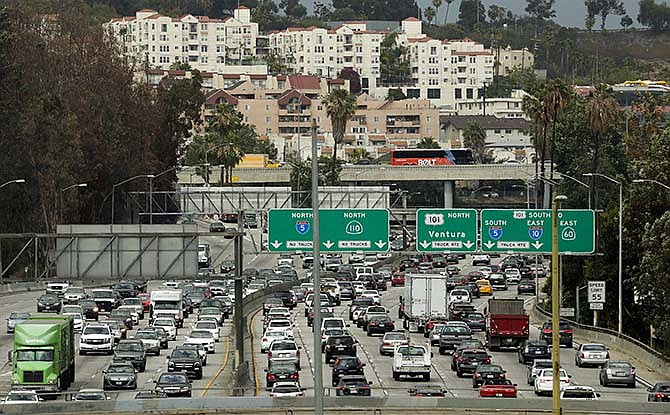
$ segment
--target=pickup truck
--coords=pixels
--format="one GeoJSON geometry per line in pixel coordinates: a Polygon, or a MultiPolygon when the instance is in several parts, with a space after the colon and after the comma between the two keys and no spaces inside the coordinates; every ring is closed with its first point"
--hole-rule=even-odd
{"type": "Polygon", "coordinates": [[[399,381],[401,376],[421,376],[424,381],[429,381],[431,374],[431,364],[432,352],[424,346],[416,345],[399,345],[394,349],[393,365],[392,372],[394,380],[399,381]]]}

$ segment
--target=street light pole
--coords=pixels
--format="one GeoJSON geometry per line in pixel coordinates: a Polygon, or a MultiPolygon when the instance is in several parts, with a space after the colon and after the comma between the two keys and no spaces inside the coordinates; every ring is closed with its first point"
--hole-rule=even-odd
{"type": "Polygon", "coordinates": [[[588,190],[588,209],[591,210],[591,187],[587,184],[586,183],[566,174],[560,172],[560,176],[563,177],[567,178],[573,181],[582,186],[586,187],[588,190]]]}
{"type": "Polygon", "coordinates": [[[14,179],[16,180],[11,180],[4,183],[0,185],[0,189],[11,184],[20,183],[25,183],[25,179],[14,179]]]}
{"type": "Polygon", "coordinates": [[[313,335],[314,349],[317,351],[314,358],[314,396],[314,401],[315,415],[323,415],[323,392],[322,355],[318,352],[321,347],[321,333],[319,329],[321,325],[321,316],[320,257],[319,207],[318,188],[318,180],[317,137],[317,129],[316,120],[314,117],[311,124],[312,134],[312,158],[311,162],[312,186],[312,208],[313,258],[314,256],[313,267],[314,297],[313,303],[314,309],[313,335]]]}
{"type": "Polygon", "coordinates": [[[59,218],[61,223],[63,222],[64,202],[64,198],[63,196],[64,192],[70,189],[75,188],[82,188],[87,187],[87,183],[77,183],[79,184],[74,184],[61,189],[60,192],[60,196],[59,201],[60,207],[59,218]]]}
{"type": "Polygon", "coordinates": [[[552,365],[553,369],[552,384],[552,403],[553,415],[561,415],[560,386],[560,304],[559,293],[560,291],[558,273],[559,262],[558,213],[560,202],[567,200],[567,197],[562,195],[555,195],[555,190],[552,206],[552,365]]]}
{"type": "Polygon", "coordinates": [[[666,189],[666,190],[670,190],[670,186],[667,185],[659,181],[651,179],[636,179],[632,181],[634,182],[632,183],[643,183],[647,182],[656,184],[666,189]]]}
{"type": "Polygon", "coordinates": [[[583,176],[588,177],[596,176],[601,177],[618,185],[619,187],[619,220],[618,239],[619,237],[618,246],[618,333],[621,334],[623,327],[623,316],[622,277],[622,229],[623,193],[623,182],[600,173],[584,173],[583,176]]]}
{"type": "Polygon", "coordinates": [[[147,178],[151,179],[155,177],[153,174],[143,174],[145,175],[140,175],[134,176],[123,181],[113,185],[112,197],[111,204],[111,224],[113,225],[115,222],[115,191],[116,187],[120,186],[133,180],[140,178],[147,178]]]}

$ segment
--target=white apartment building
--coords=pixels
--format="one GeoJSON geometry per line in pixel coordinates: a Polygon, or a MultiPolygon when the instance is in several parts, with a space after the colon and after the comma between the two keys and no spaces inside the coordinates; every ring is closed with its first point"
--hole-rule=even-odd
{"type": "Polygon", "coordinates": [[[234,16],[223,19],[211,19],[205,16],[186,15],[176,18],[162,15],[151,9],[139,10],[136,15],[113,19],[104,25],[115,35],[124,46],[126,55],[136,64],[148,63],[150,67],[166,69],[176,62],[183,62],[200,71],[225,72],[224,66],[240,65],[252,62],[256,56],[256,41],[258,37],[258,24],[251,21],[250,9],[241,5],[234,12],[234,16]]]}
{"type": "MultiPolygon", "coordinates": [[[[456,115],[492,115],[498,118],[518,118],[529,119],[523,111],[523,97],[529,95],[524,90],[512,90],[510,97],[482,98],[460,100],[456,102],[456,110],[451,114],[456,115]]],[[[492,87],[490,84],[488,88],[492,87]]]]}

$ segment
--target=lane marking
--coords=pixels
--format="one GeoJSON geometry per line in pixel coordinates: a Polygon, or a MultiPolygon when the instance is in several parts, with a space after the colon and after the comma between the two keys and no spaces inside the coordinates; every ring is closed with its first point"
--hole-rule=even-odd
{"type": "Polygon", "coordinates": [[[219,376],[225,369],[228,363],[229,359],[229,355],[230,337],[226,335],[226,345],[225,356],[224,360],[220,366],[215,374],[208,383],[205,388],[201,393],[200,398],[204,398],[207,393],[219,376]]]}
{"type": "Polygon", "coordinates": [[[254,392],[254,396],[258,396],[260,392],[259,382],[257,370],[257,364],[256,355],[254,347],[255,343],[255,338],[253,329],[253,325],[257,315],[262,309],[262,307],[255,311],[250,320],[249,325],[249,329],[251,342],[252,360],[252,370],[253,368],[255,387],[254,392]]]}

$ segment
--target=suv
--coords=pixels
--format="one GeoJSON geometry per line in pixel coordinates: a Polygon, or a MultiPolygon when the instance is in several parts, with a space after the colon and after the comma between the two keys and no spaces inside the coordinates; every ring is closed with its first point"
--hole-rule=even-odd
{"type": "Polygon", "coordinates": [[[89,352],[102,352],[108,354],[113,354],[114,337],[109,326],[104,324],[88,324],[83,329],[81,336],[79,350],[79,354],[83,355],[89,352]]]}
{"type": "Polygon", "coordinates": [[[155,392],[164,393],[168,396],[175,396],[192,397],[192,386],[187,374],[182,372],[162,372],[155,382],[155,392]]]}
{"type": "Polygon", "coordinates": [[[340,378],[346,375],[364,375],[364,370],[365,364],[361,362],[358,357],[347,356],[343,356],[336,359],[332,367],[331,382],[333,387],[337,386],[339,382],[340,378]]]}
{"type": "Polygon", "coordinates": [[[325,361],[327,364],[334,360],[334,356],[356,356],[357,354],[356,342],[351,335],[344,335],[340,336],[330,336],[324,348],[325,356],[325,361]]]}
{"type": "Polygon", "coordinates": [[[505,376],[506,371],[500,365],[488,364],[480,364],[475,370],[472,377],[472,385],[474,389],[480,386],[484,381],[494,379],[506,379],[506,374],[505,376]]]}
{"type": "MultiPolygon", "coordinates": [[[[573,332],[572,328],[568,322],[564,321],[560,321],[559,336],[559,346],[565,346],[571,349],[573,348],[573,332]]],[[[546,341],[548,345],[552,345],[552,321],[550,320],[544,323],[540,331],[539,339],[546,341]]]]}
{"type": "Polygon", "coordinates": [[[299,370],[301,370],[300,355],[300,351],[301,347],[296,344],[293,340],[285,339],[287,340],[276,340],[271,343],[268,349],[268,361],[275,361],[273,360],[281,361],[294,362],[299,370]]]}
{"type": "Polygon", "coordinates": [[[133,366],[141,372],[144,372],[146,368],[146,353],[142,341],[138,340],[128,340],[120,340],[115,349],[114,354],[113,362],[129,362],[133,364],[133,366]]]}
{"type": "Polygon", "coordinates": [[[370,386],[373,382],[367,380],[364,375],[344,375],[340,380],[337,386],[336,392],[336,396],[371,396],[371,390],[370,386]]]}
{"type": "Polygon", "coordinates": [[[266,376],[266,386],[269,390],[276,382],[294,381],[299,382],[299,370],[294,362],[276,360],[269,362],[268,366],[265,370],[266,376]]]}
{"type": "Polygon", "coordinates": [[[202,379],[203,373],[202,363],[198,351],[193,349],[175,348],[167,359],[168,372],[184,372],[196,379],[202,379]]]}
{"type": "Polygon", "coordinates": [[[474,373],[480,364],[488,364],[491,362],[491,358],[488,354],[485,349],[467,349],[462,351],[455,363],[456,376],[460,378],[467,373],[474,373]]]}
{"type": "Polygon", "coordinates": [[[551,354],[547,342],[543,340],[526,340],[519,346],[518,353],[518,359],[519,363],[526,364],[529,362],[532,362],[536,359],[551,359],[551,354]]]}

